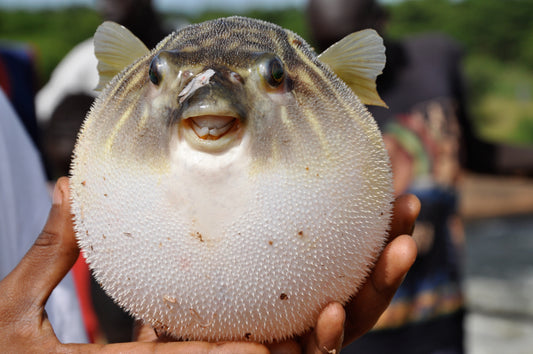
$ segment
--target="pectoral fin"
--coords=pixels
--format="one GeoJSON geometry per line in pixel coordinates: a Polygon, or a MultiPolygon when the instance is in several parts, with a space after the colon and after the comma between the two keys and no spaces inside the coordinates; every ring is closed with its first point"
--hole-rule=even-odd
{"type": "Polygon", "coordinates": [[[143,42],[123,26],[111,21],[106,21],[98,27],[94,36],[94,40],[95,54],[98,60],[98,70],[100,79],[96,90],[101,90],[117,74],[136,60],[150,52],[143,42]]]}
{"type": "Polygon", "coordinates": [[[373,29],[366,29],[350,34],[331,46],[318,56],[318,59],[330,67],[335,74],[348,85],[361,100],[364,104],[388,107],[380,97],[376,88],[376,77],[381,74],[386,62],[385,51],[382,38],[373,29]]]}

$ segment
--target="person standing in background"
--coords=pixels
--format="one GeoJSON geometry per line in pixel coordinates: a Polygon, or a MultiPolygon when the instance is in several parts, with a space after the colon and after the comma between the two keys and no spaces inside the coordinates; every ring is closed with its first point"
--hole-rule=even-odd
{"type": "Polygon", "coordinates": [[[464,353],[463,321],[465,310],[462,288],[462,277],[464,238],[462,224],[457,212],[459,176],[463,170],[480,173],[503,174],[524,173],[533,175],[533,150],[526,148],[491,144],[478,139],[467,113],[464,80],[461,65],[463,51],[460,45],[447,36],[435,33],[421,34],[398,41],[389,40],[384,30],[388,19],[387,11],[375,0],[310,0],[308,10],[312,36],[318,53],[350,33],[367,28],[373,28],[384,38],[387,59],[384,71],[377,79],[378,92],[389,108],[368,107],[382,130],[392,165],[396,195],[407,192],[417,195],[423,205],[413,235],[419,250],[418,257],[388,309],[379,320],[374,330],[344,350],[349,353],[464,353]]]}
{"type": "MultiPolygon", "coordinates": [[[[457,183],[461,167],[462,141],[474,133],[466,115],[462,77],[460,69],[462,51],[456,43],[443,35],[426,34],[395,42],[385,39],[387,61],[383,74],[377,78],[377,90],[389,108],[368,107],[381,128],[391,160],[396,195],[411,192],[420,199],[422,207],[413,235],[420,251],[417,259],[389,307],[381,317],[373,331],[359,339],[344,350],[349,353],[463,353],[463,329],[464,305],[461,283],[463,240],[461,224],[457,214],[457,183]]],[[[349,33],[372,27],[382,35],[387,17],[385,10],[375,0],[310,0],[309,13],[314,42],[321,51],[349,33]]]]}

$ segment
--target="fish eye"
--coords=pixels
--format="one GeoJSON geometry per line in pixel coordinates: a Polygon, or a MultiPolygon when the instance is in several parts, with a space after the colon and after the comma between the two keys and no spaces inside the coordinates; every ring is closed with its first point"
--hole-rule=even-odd
{"type": "Polygon", "coordinates": [[[158,55],[152,59],[152,60],[149,67],[149,72],[148,72],[150,80],[154,85],[159,85],[162,79],[161,68],[162,64],[158,55]]]}
{"type": "Polygon", "coordinates": [[[259,69],[261,74],[266,81],[271,87],[275,88],[280,86],[284,82],[285,76],[285,69],[283,63],[280,58],[273,54],[267,54],[263,55],[259,64],[259,69]]]}

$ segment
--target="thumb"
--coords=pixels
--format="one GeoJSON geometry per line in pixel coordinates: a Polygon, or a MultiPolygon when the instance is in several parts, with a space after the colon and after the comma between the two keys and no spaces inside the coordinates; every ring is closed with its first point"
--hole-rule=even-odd
{"type": "Polygon", "coordinates": [[[343,306],[337,302],[332,302],[326,306],[319,316],[315,327],[313,341],[313,345],[309,346],[306,351],[308,353],[321,353],[325,352],[330,353],[339,353],[341,350],[344,337],[345,311],[343,306]]]}
{"type": "Polygon", "coordinates": [[[68,178],[62,177],[56,184],[53,196],[53,202],[48,219],[42,231],[32,246],[14,270],[4,279],[3,286],[7,286],[10,291],[12,298],[25,308],[24,304],[29,305],[44,306],[51,292],[68,272],[78,257],[79,252],[74,235],[72,219],[70,211],[68,178]]]}

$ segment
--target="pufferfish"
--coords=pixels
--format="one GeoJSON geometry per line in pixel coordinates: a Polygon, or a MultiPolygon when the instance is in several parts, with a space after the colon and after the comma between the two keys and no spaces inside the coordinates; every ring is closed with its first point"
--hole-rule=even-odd
{"type": "Polygon", "coordinates": [[[347,302],[361,287],[385,244],[393,200],[391,168],[379,129],[363,104],[384,104],[377,94],[375,80],[385,64],[384,44],[375,31],[365,30],[348,36],[318,56],[301,37],[272,23],[241,17],[231,17],[191,25],[169,35],[150,51],[124,27],[107,21],[98,28],[94,38],[99,67],[101,93],[84,122],[76,144],[71,171],[72,208],[78,242],[98,282],[116,302],[135,317],[174,338],[187,340],[272,342],[304,333],[315,324],[319,313],[330,301],[347,302]]]}

